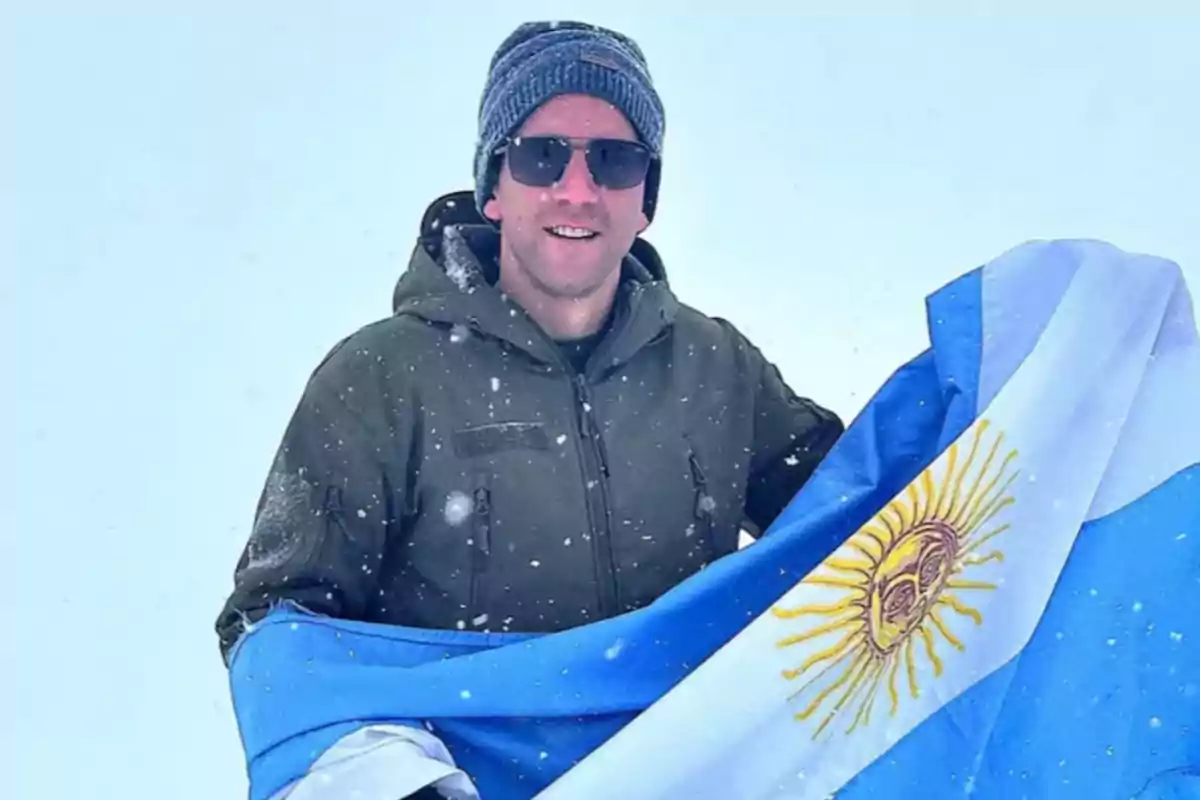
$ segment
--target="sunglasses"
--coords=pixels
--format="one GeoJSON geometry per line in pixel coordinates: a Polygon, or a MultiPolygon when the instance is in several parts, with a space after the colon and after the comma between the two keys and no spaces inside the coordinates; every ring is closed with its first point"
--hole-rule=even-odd
{"type": "Polygon", "coordinates": [[[600,138],[576,140],[558,136],[521,136],[511,138],[494,152],[506,155],[510,172],[516,181],[527,186],[546,187],[553,185],[561,179],[575,149],[584,149],[587,166],[597,186],[615,190],[630,189],[643,181],[654,157],[649,148],[637,142],[619,139],[600,138]]]}

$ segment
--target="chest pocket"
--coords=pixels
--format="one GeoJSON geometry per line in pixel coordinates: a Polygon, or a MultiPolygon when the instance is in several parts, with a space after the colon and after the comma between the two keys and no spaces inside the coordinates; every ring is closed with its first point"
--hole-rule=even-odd
{"type": "Polygon", "coordinates": [[[459,542],[460,592],[452,601],[463,609],[470,629],[500,631],[555,630],[597,619],[595,568],[588,536],[588,515],[576,446],[563,421],[509,421],[459,428],[450,433],[452,453],[443,456],[438,479],[439,490],[460,487],[462,504],[459,526],[440,528],[459,542]]]}
{"type": "MultiPolygon", "coordinates": [[[[459,429],[452,432],[452,445],[455,455],[464,466],[468,482],[468,537],[466,542],[469,552],[469,593],[465,604],[470,618],[476,627],[485,623],[492,611],[487,580],[489,573],[496,574],[493,551],[499,537],[493,535],[496,519],[493,498],[498,475],[512,470],[514,465],[508,462],[524,453],[529,454],[548,451],[550,447],[545,425],[539,422],[505,421],[459,429]]],[[[501,547],[508,546],[501,540],[501,547]]]]}

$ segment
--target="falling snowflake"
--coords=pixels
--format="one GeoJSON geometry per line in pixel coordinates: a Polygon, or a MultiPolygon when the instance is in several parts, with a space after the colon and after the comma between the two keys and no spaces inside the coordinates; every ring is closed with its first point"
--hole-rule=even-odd
{"type": "Polygon", "coordinates": [[[444,518],[448,525],[455,526],[461,525],[470,515],[472,508],[471,498],[461,491],[453,491],[448,495],[444,510],[444,518]]]}
{"type": "Polygon", "coordinates": [[[492,377],[490,382],[491,388],[493,392],[498,392],[500,388],[500,381],[498,377],[492,377]]]}

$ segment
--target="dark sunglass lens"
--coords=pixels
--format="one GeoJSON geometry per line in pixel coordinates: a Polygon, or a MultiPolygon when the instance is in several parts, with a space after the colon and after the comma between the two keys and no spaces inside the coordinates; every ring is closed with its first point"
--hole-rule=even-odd
{"type": "Polygon", "coordinates": [[[597,184],[612,189],[630,189],[643,181],[647,173],[651,157],[649,151],[639,143],[622,140],[600,139],[592,142],[588,151],[588,165],[597,184]]]}
{"type": "Polygon", "coordinates": [[[514,179],[520,183],[532,186],[550,186],[562,176],[565,166],[570,161],[571,151],[569,143],[555,137],[518,137],[511,142],[507,149],[509,168],[514,179]]]}

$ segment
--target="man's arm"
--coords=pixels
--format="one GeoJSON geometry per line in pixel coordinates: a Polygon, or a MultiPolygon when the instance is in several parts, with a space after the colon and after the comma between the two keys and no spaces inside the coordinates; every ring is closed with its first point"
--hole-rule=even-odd
{"type": "Polygon", "coordinates": [[[756,381],[755,398],[754,439],[747,492],[745,515],[757,529],[755,536],[761,535],[789,503],[844,431],[845,425],[835,413],[806,398],[797,396],[783,379],[775,365],[768,361],[754,345],[743,338],[751,366],[750,379],[756,381]]]}
{"type": "Polygon", "coordinates": [[[385,364],[378,361],[374,348],[352,346],[349,338],[334,348],[313,373],[287,427],[260,497],[252,530],[235,570],[235,586],[216,622],[221,652],[225,659],[246,627],[266,615],[274,606],[289,600],[315,613],[350,619],[362,618],[377,590],[376,580],[404,486],[403,472],[411,440],[410,425],[397,418],[405,404],[390,396],[385,364]]]}
{"type": "MultiPolygon", "coordinates": [[[[277,604],[288,600],[316,613],[347,619],[363,619],[378,590],[377,580],[389,535],[403,516],[413,425],[409,412],[414,400],[404,394],[384,352],[396,359],[394,338],[387,349],[353,336],[336,346],[313,373],[287,427],[261,495],[251,534],[237,565],[234,590],[216,623],[225,660],[248,623],[261,619],[277,604]]],[[[318,758],[304,777],[282,790],[273,800],[331,800],[343,797],[350,787],[416,800],[478,797],[468,778],[457,769],[443,742],[423,728],[396,721],[365,726],[345,736],[318,758]]]]}

